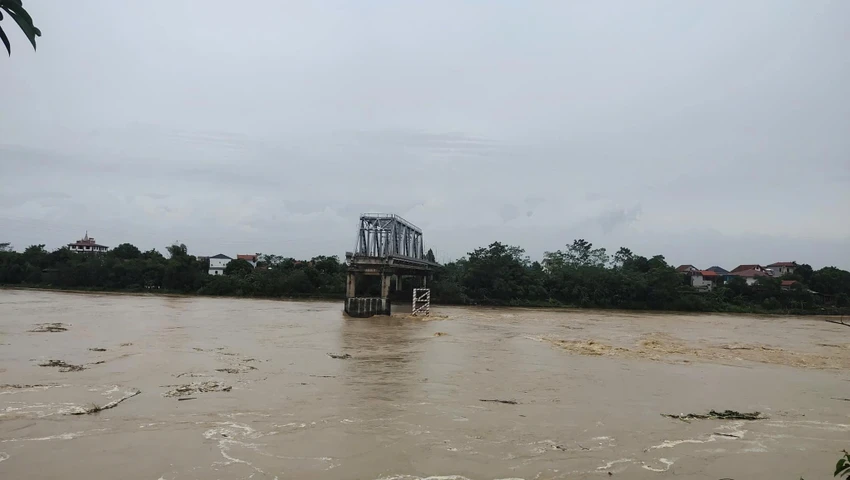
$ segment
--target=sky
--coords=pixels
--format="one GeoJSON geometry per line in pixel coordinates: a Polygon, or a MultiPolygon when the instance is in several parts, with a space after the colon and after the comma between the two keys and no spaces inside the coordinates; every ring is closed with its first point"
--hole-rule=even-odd
{"type": "Polygon", "coordinates": [[[786,261],[850,268],[850,2],[842,0],[584,1],[244,1],[154,0],[141,2],[98,0],[26,0],[24,4],[43,33],[35,53],[8,17],[2,23],[12,42],[12,55],[0,57],[0,237],[20,250],[33,243],[56,248],[89,234],[110,247],[127,241],[147,250],[181,242],[195,255],[271,253],[298,258],[343,254],[355,247],[359,213],[396,213],[422,228],[426,247],[433,248],[438,261],[449,261],[494,241],[523,246],[532,260],[581,238],[614,251],[623,245],[642,255],[663,254],[670,263],[706,267],[786,261]]]}

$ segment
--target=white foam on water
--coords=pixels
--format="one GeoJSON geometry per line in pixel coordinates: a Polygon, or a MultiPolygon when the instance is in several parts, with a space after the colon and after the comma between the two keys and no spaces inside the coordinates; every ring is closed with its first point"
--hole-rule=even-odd
{"type": "Polygon", "coordinates": [[[650,471],[657,472],[667,472],[674,463],[675,462],[664,458],[660,458],[657,460],[666,466],[663,468],[657,468],[650,466],[645,463],[642,464],[642,468],[650,471]]]}
{"type": "Polygon", "coordinates": [[[143,424],[139,426],[140,430],[142,428],[146,428],[160,425],[164,425],[168,423],[165,422],[157,422],[153,423],[143,424]]]}
{"type": "Polygon", "coordinates": [[[102,395],[107,396],[108,396],[119,391],[119,387],[117,385],[113,385],[110,389],[103,392],[102,395]]]}
{"type": "MultiPolygon", "coordinates": [[[[381,477],[376,480],[470,480],[469,478],[459,475],[434,476],[422,477],[410,475],[393,475],[386,477],[381,477]]],[[[503,480],[510,480],[508,479],[500,479],[503,480]]],[[[517,480],[523,480],[522,478],[517,480]]]]}
{"type": "Polygon", "coordinates": [[[271,426],[278,428],[304,428],[308,425],[305,423],[289,422],[291,423],[283,424],[274,424],[271,426]]]}
{"type": "Polygon", "coordinates": [[[748,431],[740,429],[742,422],[737,422],[731,424],[720,426],[717,430],[727,430],[729,433],[720,434],[714,433],[703,439],[692,439],[666,440],[660,444],[651,446],[643,451],[667,448],[672,448],[684,444],[702,444],[714,442],[718,440],[741,440],[748,431]]]}
{"type": "Polygon", "coordinates": [[[0,452],[0,462],[2,462],[9,459],[10,457],[10,455],[5,452],[0,452]]]}
{"type": "Polygon", "coordinates": [[[711,436],[705,440],[695,439],[667,440],[666,440],[660,444],[648,447],[646,451],[665,448],[672,448],[682,444],[701,444],[716,441],[716,436],[711,436]]]}
{"type": "Polygon", "coordinates": [[[850,431],[850,424],[840,424],[827,422],[813,421],[770,421],[763,424],[767,426],[779,428],[800,427],[817,429],[829,431],[850,431]]]}
{"type": "Polygon", "coordinates": [[[634,461],[634,459],[628,458],[622,458],[624,459],[620,459],[612,461],[611,461],[604,465],[596,468],[598,469],[595,470],[606,470],[614,466],[615,465],[622,463],[630,463],[634,461]]]}
{"type": "Polygon", "coordinates": [[[232,446],[237,446],[257,450],[257,445],[237,440],[237,438],[246,439],[254,439],[263,436],[248,425],[234,422],[216,422],[219,426],[207,430],[202,434],[207,440],[217,439],[220,453],[227,462],[216,462],[212,465],[221,465],[225,466],[233,464],[242,464],[248,466],[256,472],[266,475],[266,473],[262,470],[246,460],[235,457],[229,453],[232,446]]]}
{"type": "Polygon", "coordinates": [[[65,384],[58,384],[54,385],[42,385],[23,388],[18,389],[18,388],[0,391],[0,395],[10,395],[29,392],[43,391],[53,388],[67,387],[71,385],[65,384]]]}
{"type": "Polygon", "coordinates": [[[70,440],[94,433],[107,431],[107,429],[94,429],[94,430],[75,432],[67,432],[62,434],[44,437],[24,438],[14,438],[0,441],[0,443],[30,441],[39,441],[62,440],[70,440]]]}

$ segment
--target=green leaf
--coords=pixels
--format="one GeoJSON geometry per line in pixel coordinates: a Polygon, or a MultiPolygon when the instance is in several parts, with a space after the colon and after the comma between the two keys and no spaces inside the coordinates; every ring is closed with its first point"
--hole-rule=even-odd
{"type": "Polygon", "coordinates": [[[843,471],[849,468],[850,468],[850,463],[844,458],[842,458],[837,462],[835,471],[834,476],[839,476],[842,472],[843,471]]]}
{"type": "MultiPolygon", "coordinates": [[[[35,51],[36,47],[36,43],[35,36],[41,36],[40,30],[33,25],[30,18],[29,22],[23,17],[12,9],[18,7],[5,7],[10,17],[12,17],[19,26],[32,45],[35,51]]],[[[26,17],[30,17],[27,14],[26,17]]]]}
{"type": "Polygon", "coordinates": [[[2,28],[1,26],[0,29],[0,38],[5,46],[7,50],[7,52],[10,56],[11,52],[10,43],[5,33],[2,28]]]}

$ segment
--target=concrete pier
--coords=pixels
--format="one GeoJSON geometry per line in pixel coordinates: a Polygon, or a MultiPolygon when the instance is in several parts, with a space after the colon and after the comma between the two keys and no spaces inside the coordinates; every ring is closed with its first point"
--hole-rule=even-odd
{"type": "Polygon", "coordinates": [[[391,315],[391,306],[389,298],[367,297],[351,297],[346,299],[345,308],[346,314],[352,317],[358,317],[363,318],[378,315],[391,315]]]}

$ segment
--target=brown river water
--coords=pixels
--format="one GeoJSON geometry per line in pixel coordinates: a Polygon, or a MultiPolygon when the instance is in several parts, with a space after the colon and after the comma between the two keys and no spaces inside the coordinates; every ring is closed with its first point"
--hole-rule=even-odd
{"type": "Polygon", "coordinates": [[[427,321],[401,314],[388,318],[350,319],[341,314],[342,302],[303,302],[151,296],[91,295],[0,289],[0,479],[114,480],[241,479],[471,479],[642,478],[829,479],[842,448],[850,448],[850,328],[818,318],[667,314],[581,310],[544,310],[437,307],[427,321]],[[713,409],[763,413],[759,420],[673,419],[660,414],[705,413],[713,409]]]}

